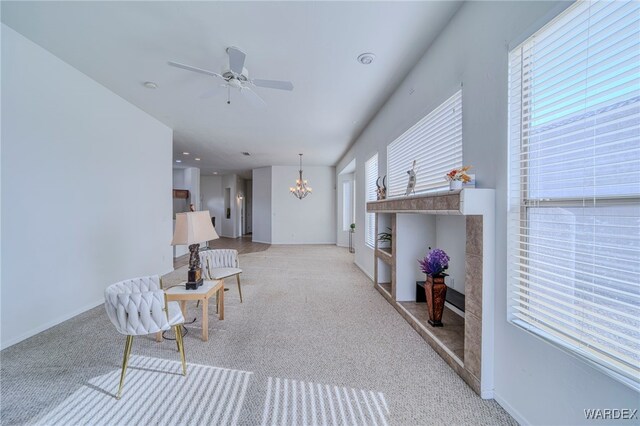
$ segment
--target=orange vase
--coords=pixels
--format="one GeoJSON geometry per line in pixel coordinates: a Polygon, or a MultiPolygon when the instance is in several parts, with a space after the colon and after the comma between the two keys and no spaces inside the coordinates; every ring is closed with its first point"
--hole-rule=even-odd
{"type": "Polygon", "coordinates": [[[434,277],[427,275],[425,285],[425,294],[427,303],[429,318],[428,323],[434,327],[443,327],[442,319],[446,295],[447,287],[444,281],[444,276],[438,276],[434,277]]]}

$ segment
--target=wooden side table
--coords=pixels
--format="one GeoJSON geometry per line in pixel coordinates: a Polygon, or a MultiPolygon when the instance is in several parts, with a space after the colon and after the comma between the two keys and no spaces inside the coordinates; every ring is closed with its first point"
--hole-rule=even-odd
{"type": "MultiPolygon", "coordinates": [[[[208,341],[208,306],[209,298],[217,293],[218,312],[220,320],[224,320],[224,280],[205,280],[202,286],[195,290],[186,290],[184,283],[167,288],[165,292],[168,301],[179,301],[183,316],[186,316],[186,305],[187,301],[201,301],[202,309],[202,341],[208,341]]],[[[162,341],[162,334],[160,331],[156,336],[157,341],[162,341]]]]}

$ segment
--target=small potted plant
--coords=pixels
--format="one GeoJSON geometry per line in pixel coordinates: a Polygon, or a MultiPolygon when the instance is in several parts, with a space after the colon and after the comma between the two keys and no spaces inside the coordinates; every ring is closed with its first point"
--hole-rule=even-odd
{"type": "Polygon", "coordinates": [[[350,226],[350,230],[351,232],[355,232],[356,223],[355,225],[355,223],[351,223],[350,226]]]}
{"type": "Polygon", "coordinates": [[[450,258],[442,249],[437,249],[430,250],[425,258],[418,261],[422,272],[426,274],[425,293],[429,317],[428,323],[434,327],[443,327],[442,319],[447,289],[447,287],[444,281],[446,275],[445,271],[448,269],[450,258]]]}
{"type": "Polygon", "coordinates": [[[466,173],[472,166],[465,166],[459,169],[454,169],[447,173],[445,177],[450,184],[450,190],[458,190],[462,189],[463,184],[471,181],[471,177],[466,173]]]}
{"type": "Polygon", "coordinates": [[[392,239],[391,228],[387,227],[388,232],[382,232],[378,234],[378,240],[380,244],[387,247],[391,247],[392,243],[392,239]]]}

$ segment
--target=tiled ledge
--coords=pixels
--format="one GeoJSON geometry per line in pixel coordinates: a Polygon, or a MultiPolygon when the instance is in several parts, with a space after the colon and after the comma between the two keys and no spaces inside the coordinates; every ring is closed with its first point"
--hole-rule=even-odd
{"type": "Polygon", "coordinates": [[[404,197],[399,197],[376,201],[367,202],[367,212],[372,213],[415,213],[445,215],[482,215],[493,209],[494,189],[472,188],[465,188],[457,191],[440,191],[426,194],[404,197]]]}
{"type": "Polygon", "coordinates": [[[417,212],[447,214],[462,214],[460,209],[461,203],[461,190],[457,191],[442,191],[421,195],[391,198],[383,200],[367,202],[367,211],[380,213],[385,212],[417,212]]]}

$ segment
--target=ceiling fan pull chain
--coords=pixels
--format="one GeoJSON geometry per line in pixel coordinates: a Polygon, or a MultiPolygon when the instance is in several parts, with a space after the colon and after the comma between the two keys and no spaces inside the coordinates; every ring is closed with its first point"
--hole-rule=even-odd
{"type": "Polygon", "coordinates": [[[230,104],[230,87],[227,86],[228,92],[228,97],[227,104],[231,105],[230,104]]]}

